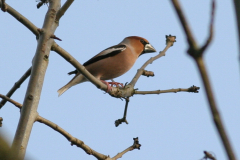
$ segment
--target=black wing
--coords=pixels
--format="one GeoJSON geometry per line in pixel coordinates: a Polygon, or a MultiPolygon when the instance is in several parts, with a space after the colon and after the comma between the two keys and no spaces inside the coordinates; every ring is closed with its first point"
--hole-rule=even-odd
{"type": "Polygon", "coordinates": [[[123,51],[127,48],[126,47],[125,45],[115,45],[117,46],[113,46],[106,49],[101,52],[97,55],[92,58],[83,64],[83,66],[86,66],[93,63],[106,58],[114,56],[123,51]]]}

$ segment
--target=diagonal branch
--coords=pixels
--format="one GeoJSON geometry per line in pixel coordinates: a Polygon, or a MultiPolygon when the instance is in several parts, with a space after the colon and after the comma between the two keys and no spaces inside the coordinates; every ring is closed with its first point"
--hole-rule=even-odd
{"type": "Polygon", "coordinates": [[[92,155],[98,159],[101,160],[105,160],[108,156],[102,154],[95,151],[85,144],[84,143],[84,142],[74,137],[62,128],[56,124],[40,116],[38,116],[36,120],[37,121],[44,124],[48,126],[59,133],[63,135],[67,140],[71,142],[71,145],[77,145],[75,146],[79,147],[84,150],[87,154],[92,155]]]}
{"type": "Polygon", "coordinates": [[[189,44],[190,49],[195,49],[197,48],[197,44],[193,36],[189,26],[185,17],[182,10],[180,5],[178,1],[176,0],[172,0],[172,4],[174,5],[175,9],[175,10],[177,13],[179,19],[185,32],[187,39],[187,41],[189,44]]]}
{"type": "Polygon", "coordinates": [[[56,21],[59,22],[60,18],[64,15],[67,10],[73,2],[75,0],[67,0],[62,7],[61,7],[56,16],[56,21]]]}
{"type": "Polygon", "coordinates": [[[170,36],[166,36],[166,46],[163,51],[160,52],[157,56],[153,57],[152,57],[147,61],[144,63],[142,67],[138,70],[136,74],[132,80],[129,84],[130,85],[132,85],[134,87],[140,76],[143,74],[144,70],[147,66],[147,65],[151,63],[155,60],[163,56],[165,56],[165,54],[169,47],[170,49],[171,45],[172,47],[174,42],[175,42],[176,37],[174,36],[168,35],[170,36]]]}
{"type": "MultiPolygon", "coordinates": [[[[36,26],[26,18],[10,6],[9,5],[5,3],[5,4],[7,8],[7,12],[15,18],[20,22],[26,27],[34,34],[38,37],[39,33],[36,26]]],[[[4,5],[3,4],[0,0],[0,6],[4,5]]]]}
{"type": "MultiPolygon", "coordinates": [[[[31,71],[32,67],[30,67],[19,80],[18,80],[7,94],[6,96],[10,98],[15,91],[19,88],[20,88],[21,84],[28,78],[31,73],[31,71]]],[[[0,109],[4,106],[7,101],[3,99],[0,103],[0,109]]]]}
{"type": "Polygon", "coordinates": [[[126,152],[131,151],[135,149],[136,149],[140,150],[141,144],[139,144],[139,142],[138,137],[134,138],[133,137],[134,142],[132,146],[129,147],[120,153],[119,153],[110,160],[116,160],[122,157],[126,152]]]}
{"type": "MultiPolygon", "coordinates": [[[[122,155],[129,151],[131,151],[134,149],[140,149],[141,144],[139,144],[138,137],[137,138],[133,138],[134,142],[132,146],[129,147],[122,152],[117,154],[115,157],[111,158],[110,157],[103,154],[97,152],[85,144],[84,143],[84,142],[74,137],[65,130],[56,124],[38,115],[35,120],[36,121],[40,123],[42,123],[48,126],[62,135],[69,141],[71,142],[71,145],[75,145],[80,148],[84,150],[87,154],[92,155],[98,159],[99,160],[117,160],[117,159],[122,157],[122,155]]],[[[20,109],[22,108],[22,104],[19,103],[1,94],[0,93],[0,97],[8,101],[20,109]]]]}
{"type": "Polygon", "coordinates": [[[70,54],[58,45],[55,42],[52,46],[51,50],[55,51],[57,53],[67,61],[71,64],[77,69],[78,69],[80,73],[81,73],[91,82],[98,88],[105,91],[107,90],[107,86],[101,82],[101,81],[96,78],[90,73],[86,70],[84,66],[83,66],[70,54]]]}
{"type": "Polygon", "coordinates": [[[198,69],[201,75],[202,80],[204,84],[206,95],[209,103],[209,107],[211,111],[213,120],[219,134],[221,138],[223,144],[230,160],[236,160],[233,150],[222,122],[221,117],[216,104],[212,89],[207,71],[202,57],[203,53],[208,46],[211,41],[212,41],[213,31],[212,26],[213,28],[213,22],[214,18],[213,18],[215,10],[215,0],[212,0],[211,23],[210,21],[210,34],[208,39],[204,46],[200,48],[198,48],[196,43],[194,39],[192,38],[191,40],[191,35],[192,35],[191,31],[186,29],[187,27],[188,29],[188,24],[186,23],[186,19],[180,6],[178,2],[178,0],[172,0],[172,3],[175,8],[175,9],[180,20],[182,26],[186,34],[187,39],[188,41],[189,49],[188,51],[189,55],[193,57],[198,67],[198,69]]]}
{"type": "Polygon", "coordinates": [[[237,24],[238,32],[238,40],[239,54],[239,61],[240,59],[240,0],[232,0],[234,1],[235,11],[237,24]]]}

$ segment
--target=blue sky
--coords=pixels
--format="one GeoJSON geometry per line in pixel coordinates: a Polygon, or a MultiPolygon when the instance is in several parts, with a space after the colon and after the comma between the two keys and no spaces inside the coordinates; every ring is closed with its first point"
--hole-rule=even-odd
{"type": "MultiPolygon", "coordinates": [[[[55,53],[51,52],[40,101],[38,109],[38,113],[42,116],[57,124],[74,136],[80,139],[95,150],[106,155],[114,156],[133,144],[132,137],[138,137],[142,145],[141,149],[132,151],[124,155],[121,159],[202,159],[204,150],[213,152],[219,159],[227,159],[223,146],[212,119],[202,83],[196,66],[191,58],[186,54],[187,46],[185,36],[170,1],[161,1],[153,0],[147,1],[139,0],[123,1],[74,1],[71,7],[61,20],[55,34],[64,41],[56,42],[75,57],[81,64],[96,54],[106,48],[119,43],[123,39],[128,36],[140,36],[148,39],[159,53],[165,46],[165,35],[170,34],[177,36],[177,42],[167,51],[166,55],[145,68],[155,72],[155,77],[151,78],[143,77],[136,83],[136,88],[143,91],[160,89],[185,88],[195,85],[201,88],[199,93],[169,93],[157,95],[136,95],[130,98],[129,108],[127,118],[129,125],[122,124],[118,127],[114,127],[114,121],[122,117],[125,102],[109,96],[90,83],[84,83],[73,87],[58,98],[57,90],[72,78],[66,74],[74,69],[69,63],[55,53]]],[[[239,95],[239,69],[236,22],[232,2],[226,1],[218,1],[216,8],[216,19],[214,27],[215,34],[213,42],[207,50],[204,57],[217,103],[230,139],[236,154],[239,158],[240,144],[240,129],[239,124],[240,118],[239,95]]],[[[0,94],[6,94],[13,85],[31,65],[32,59],[35,53],[37,44],[35,37],[29,30],[7,13],[0,12],[1,30],[0,40],[1,44],[0,55],[0,94]]],[[[26,159],[42,160],[63,159],[80,159],[91,160],[95,158],[86,154],[83,150],[71,145],[63,136],[46,126],[36,122],[34,125],[27,150],[26,159]]],[[[194,1],[186,0],[181,3],[195,37],[201,46],[208,35],[210,8],[210,1],[194,1]]],[[[47,9],[46,5],[39,9],[35,9],[37,2],[33,1],[26,2],[9,0],[6,2],[41,29],[47,9]]],[[[19,110],[8,102],[0,112],[0,117],[4,118],[3,125],[0,131],[11,144],[19,119],[19,110]]],[[[141,56],[130,71],[115,80],[123,83],[129,82],[144,62],[158,53],[153,53],[141,56]]],[[[22,104],[29,78],[11,98],[22,104]]]]}

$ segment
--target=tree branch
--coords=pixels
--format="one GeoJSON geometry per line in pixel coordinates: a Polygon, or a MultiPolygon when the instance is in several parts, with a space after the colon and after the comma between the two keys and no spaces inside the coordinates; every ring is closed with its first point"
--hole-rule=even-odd
{"type": "Polygon", "coordinates": [[[234,1],[235,11],[237,24],[238,32],[238,39],[239,53],[239,63],[240,61],[240,0],[232,0],[234,1]]]}
{"type": "Polygon", "coordinates": [[[51,47],[54,41],[49,36],[53,35],[58,25],[55,21],[55,17],[57,12],[60,7],[60,0],[51,1],[47,12],[45,18],[43,26],[41,30],[35,55],[33,59],[33,62],[31,74],[27,90],[23,104],[23,107],[21,111],[20,119],[18,125],[12,145],[11,151],[13,156],[12,159],[15,159],[19,157],[19,159],[24,159],[25,154],[28,142],[34,121],[38,115],[37,110],[41,94],[42,87],[46,70],[48,63],[48,59],[51,47]]]}
{"type": "Polygon", "coordinates": [[[71,145],[77,145],[75,146],[79,147],[84,150],[87,154],[92,155],[98,159],[101,160],[105,160],[108,156],[102,154],[95,151],[85,144],[84,143],[84,142],[74,137],[62,128],[56,124],[40,116],[38,116],[36,120],[37,121],[46,125],[53,129],[64,136],[67,140],[71,142],[71,145]]]}
{"type": "Polygon", "coordinates": [[[59,23],[60,18],[64,15],[67,10],[73,2],[75,0],[67,0],[62,7],[61,7],[56,16],[56,21],[59,23]]]}
{"type": "MultiPolygon", "coordinates": [[[[88,146],[82,141],[74,137],[62,128],[56,124],[38,115],[35,120],[36,121],[40,123],[42,123],[48,126],[62,135],[69,141],[71,142],[71,145],[75,145],[80,148],[84,150],[87,154],[92,155],[98,159],[99,160],[115,160],[122,157],[122,155],[129,151],[131,151],[134,149],[140,149],[141,144],[139,144],[138,137],[137,138],[133,138],[134,142],[133,145],[126,149],[122,152],[117,154],[115,157],[111,158],[110,157],[103,154],[99,153],[92,149],[88,146]]],[[[8,101],[20,109],[22,108],[22,104],[19,103],[1,94],[0,93],[0,97],[8,101]]]]}
{"type": "Polygon", "coordinates": [[[70,54],[58,45],[57,46],[56,41],[52,46],[51,50],[55,51],[57,53],[67,61],[71,64],[82,74],[91,82],[98,88],[105,91],[107,90],[107,86],[101,82],[101,81],[96,78],[90,73],[86,70],[84,66],[83,66],[70,54]]]}
{"type": "Polygon", "coordinates": [[[200,88],[201,87],[197,87],[193,85],[194,86],[192,86],[189,88],[185,89],[181,88],[175,89],[164,90],[148,91],[138,91],[136,90],[134,94],[143,94],[141,95],[150,94],[158,94],[165,93],[169,93],[173,92],[171,93],[184,92],[189,92],[198,93],[198,91],[200,88]]]}
{"type": "Polygon", "coordinates": [[[132,85],[134,87],[140,76],[143,74],[144,70],[147,66],[147,65],[151,63],[155,60],[163,56],[165,56],[165,54],[168,49],[169,48],[174,45],[173,44],[175,41],[176,43],[176,36],[174,36],[168,35],[170,36],[166,36],[166,46],[163,51],[159,52],[159,54],[157,56],[153,57],[152,57],[147,61],[144,63],[142,67],[138,70],[136,74],[132,80],[129,84],[130,85],[132,85]]]}
{"type": "MultiPolygon", "coordinates": [[[[39,33],[36,26],[26,18],[10,6],[8,4],[4,3],[6,5],[7,9],[6,11],[20,22],[26,27],[34,34],[38,37],[39,35],[39,33]]],[[[0,6],[4,5],[3,4],[0,0],[0,6]]]]}
{"type": "Polygon", "coordinates": [[[119,153],[110,160],[117,160],[117,159],[122,157],[126,152],[131,151],[135,149],[136,149],[140,150],[141,144],[139,144],[139,142],[138,137],[134,138],[133,137],[134,142],[133,145],[126,149],[120,153],[119,153]]]}
{"type": "Polygon", "coordinates": [[[115,121],[115,126],[118,127],[122,122],[126,122],[124,123],[128,124],[127,119],[126,120],[128,105],[130,100],[129,99],[131,98],[128,97],[126,98],[125,99],[126,103],[125,106],[123,118],[119,119],[115,121]]]}
{"type": "Polygon", "coordinates": [[[226,151],[230,160],[236,160],[233,150],[231,146],[224,127],[221,118],[220,114],[218,110],[212,90],[208,74],[204,64],[203,58],[202,57],[203,53],[208,46],[209,44],[212,40],[213,32],[213,28],[212,30],[213,25],[215,9],[215,0],[212,0],[211,20],[210,21],[210,34],[207,40],[203,46],[202,48],[197,47],[197,43],[195,41],[192,37],[192,34],[189,28],[182,10],[178,2],[178,0],[172,0],[172,3],[175,8],[176,11],[182,26],[185,32],[188,42],[189,47],[188,51],[189,55],[193,57],[198,67],[198,69],[201,75],[202,80],[204,84],[205,89],[209,104],[209,107],[211,111],[213,120],[220,136],[226,151]]]}
{"type": "MultiPolygon", "coordinates": [[[[30,67],[24,74],[14,85],[7,94],[6,96],[10,98],[15,91],[19,88],[20,88],[21,84],[28,78],[31,73],[31,68],[33,67],[30,67]]],[[[3,99],[0,103],[0,109],[4,106],[7,101],[3,99]]]]}

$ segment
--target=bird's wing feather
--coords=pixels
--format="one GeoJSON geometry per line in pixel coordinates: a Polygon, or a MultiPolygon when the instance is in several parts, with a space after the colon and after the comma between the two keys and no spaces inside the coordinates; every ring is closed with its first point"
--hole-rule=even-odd
{"type": "Polygon", "coordinates": [[[85,66],[86,66],[93,63],[106,58],[114,56],[120,53],[126,49],[126,45],[119,44],[121,45],[116,45],[108,48],[104,50],[89,60],[82,65],[85,66]]]}

